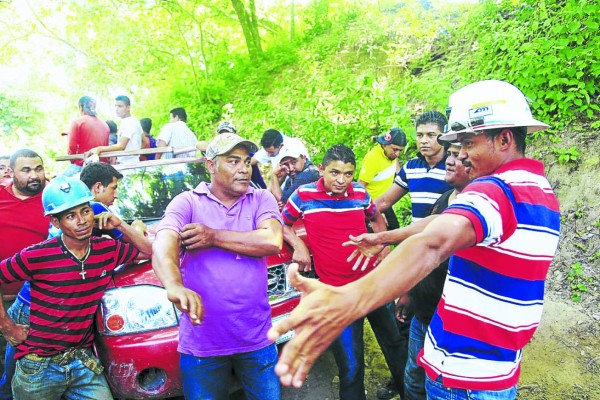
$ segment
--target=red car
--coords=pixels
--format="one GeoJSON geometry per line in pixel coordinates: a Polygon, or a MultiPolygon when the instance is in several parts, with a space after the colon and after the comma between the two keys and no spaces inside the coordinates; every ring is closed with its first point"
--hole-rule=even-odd
{"type": "MultiPolygon", "coordinates": [[[[97,317],[97,331],[95,345],[99,357],[105,367],[105,374],[115,398],[143,399],[160,399],[182,395],[181,379],[179,370],[178,337],[179,312],[167,298],[166,293],[152,269],[150,260],[134,265],[125,265],[118,268],[103,298],[97,317]]],[[[200,159],[174,159],[150,161],[120,169],[125,176],[119,184],[119,198],[113,207],[114,211],[126,220],[140,219],[148,225],[150,236],[163,215],[169,201],[183,191],[192,189],[200,182],[209,178],[200,159]]],[[[273,321],[286,317],[299,302],[299,293],[287,283],[286,267],[291,262],[292,252],[285,245],[282,253],[267,258],[268,270],[268,292],[272,309],[273,321]]],[[[281,338],[280,342],[286,342],[294,334],[290,332],[286,337],[281,338]]]]}

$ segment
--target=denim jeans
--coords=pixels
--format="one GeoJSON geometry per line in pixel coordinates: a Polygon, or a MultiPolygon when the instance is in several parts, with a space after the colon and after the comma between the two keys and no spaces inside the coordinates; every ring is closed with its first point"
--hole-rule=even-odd
{"type": "Polygon", "coordinates": [[[49,399],[80,400],[113,399],[109,386],[103,374],[96,374],[82,364],[81,360],[76,359],[65,365],[59,365],[47,359],[43,361],[34,361],[26,358],[22,358],[17,361],[15,374],[12,383],[14,400],[49,399]]]}
{"type": "MultiPolygon", "coordinates": [[[[4,365],[4,372],[0,381],[0,400],[12,400],[13,398],[11,383],[15,373],[16,363],[14,357],[16,349],[7,342],[6,347],[4,365]]],[[[17,324],[25,325],[29,325],[30,307],[21,301],[19,297],[17,297],[11,307],[7,311],[8,316],[17,324]]]]}
{"type": "Polygon", "coordinates": [[[277,361],[277,347],[273,344],[259,350],[225,356],[201,357],[185,354],[180,354],[180,367],[185,400],[227,400],[229,396],[229,381],[233,369],[242,386],[247,400],[280,400],[280,385],[279,380],[274,371],[274,367],[277,361]]]}
{"type": "Polygon", "coordinates": [[[441,382],[441,378],[435,381],[426,376],[426,382],[427,400],[512,400],[516,399],[517,393],[517,387],[515,386],[507,389],[495,391],[491,390],[475,390],[457,389],[444,387],[441,382]]]}
{"type": "Polygon", "coordinates": [[[417,358],[419,353],[424,346],[425,335],[429,326],[416,317],[412,318],[410,327],[408,353],[408,359],[406,364],[404,382],[404,388],[405,400],[426,400],[425,381],[425,372],[423,368],[417,364],[417,358]]]}
{"type": "MultiPolygon", "coordinates": [[[[333,343],[330,347],[333,353],[338,368],[340,381],[339,396],[341,400],[365,400],[364,374],[365,370],[364,355],[364,319],[360,318],[347,327],[333,343]]],[[[366,316],[371,326],[394,379],[402,380],[405,361],[402,360],[402,340],[398,331],[394,311],[396,306],[391,302],[373,311],[366,316]]]]}

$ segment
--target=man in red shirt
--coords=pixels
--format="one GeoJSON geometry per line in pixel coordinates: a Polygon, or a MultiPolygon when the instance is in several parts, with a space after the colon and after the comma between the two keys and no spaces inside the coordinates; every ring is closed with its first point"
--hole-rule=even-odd
{"type": "MultiPolygon", "coordinates": [[[[37,153],[28,149],[22,149],[15,152],[10,158],[9,165],[13,172],[13,179],[4,180],[0,185],[0,239],[0,260],[11,256],[26,247],[46,239],[50,222],[50,218],[44,216],[41,198],[46,182],[45,172],[42,159],[37,153]]],[[[0,381],[0,399],[12,399],[10,380],[6,383],[5,374],[0,381]]],[[[13,300],[20,284],[3,285],[4,300],[13,300]]],[[[15,325],[7,336],[23,339],[26,335],[26,329],[24,325],[15,325]]],[[[4,308],[0,308],[0,320],[6,315],[4,308]]],[[[18,314],[20,310],[12,310],[18,314]]],[[[17,324],[21,322],[17,318],[17,324]]],[[[9,373],[11,377],[13,373],[9,373]]]]}
{"type": "MultiPolygon", "coordinates": [[[[84,96],[79,99],[78,106],[80,113],[80,117],[72,121],[68,133],[68,154],[82,154],[91,149],[100,146],[107,146],[109,141],[110,129],[106,122],[96,116],[96,103],[94,99],[88,96],[84,96]]],[[[72,176],[81,171],[83,164],[83,160],[72,160],[71,164],[64,174],[68,176],[72,176]]],[[[100,161],[107,162],[105,158],[100,161]]]]}
{"type": "MultiPolygon", "coordinates": [[[[26,247],[45,240],[48,234],[50,219],[44,216],[41,200],[41,195],[46,183],[45,171],[42,159],[36,152],[28,149],[22,149],[17,151],[11,156],[9,165],[13,172],[13,179],[5,181],[0,185],[0,237],[0,260],[9,257],[26,247]]],[[[3,293],[12,293],[6,286],[3,293]]]]}
{"type": "MultiPolygon", "coordinates": [[[[299,262],[306,271],[311,268],[308,247],[296,235],[292,226],[299,218],[303,220],[313,257],[316,272],[322,282],[334,286],[342,286],[369,274],[373,269],[375,260],[368,259],[361,267],[347,260],[353,249],[341,246],[348,234],[367,233],[365,219],[370,220],[374,231],[379,232],[386,230],[385,222],[365,188],[353,180],[356,164],[354,153],[346,145],[338,144],[327,150],[319,170],[322,176],[318,181],[300,186],[289,198],[282,212],[285,224],[284,238],[294,249],[294,261],[299,262]]],[[[365,400],[364,376],[365,372],[363,331],[364,327],[364,318],[358,318],[340,334],[331,346],[339,372],[339,399],[344,400],[365,400]]],[[[385,358],[393,378],[393,382],[399,386],[403,385],[404,363],[402,359],[402,341],[394,316],[395,302],[388,303],[370,312],[367,317],[385,358]]]]}
{"type": "Polygon", "coordinates": [[[90,202],[94,197],[82,181],[60,175],[44,188],[42,199],[45,215],[50,216],[53,225],[61,231],[60,235],[24,249],[12,257],[0,261],[0,291],[6,283],[28,280],[31,286],[31,304],[30,329],[24,329],[25,337],[15,338],[13,334],[15,327],[0,304],[0,330],[11,343],[19,342],[16,352],[17,366],[12,382],[14,400],[40,398],[61,398],[68,399],[91,398],[112,399],[109,387],[102,373],[102,367],[91,351],[94,315],[115,268],[139,257],[146,259],[151,256],[151,243],[133,228],[108,211],[95,216],[90,202]],[[95,220],[99,229],[119,229],[129,244],[118,240],[92,236],[95,220]]]}

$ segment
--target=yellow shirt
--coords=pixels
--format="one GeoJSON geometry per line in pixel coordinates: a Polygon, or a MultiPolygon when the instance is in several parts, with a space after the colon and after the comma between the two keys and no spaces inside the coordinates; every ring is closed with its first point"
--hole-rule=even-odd
{"type": "Polygon", "coordinates": [[[385,154],[382,146],[378,144],[378,145],[370,150],[364,157],[358,179],[367,183],[366,190],[374,200],[375,199],[384,194],[393,183],[396,171],[397,160],[390,160],[385,154]]]}

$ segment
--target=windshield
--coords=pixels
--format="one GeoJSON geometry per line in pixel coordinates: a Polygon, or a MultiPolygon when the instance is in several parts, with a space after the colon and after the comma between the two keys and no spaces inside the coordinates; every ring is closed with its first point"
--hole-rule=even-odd
{"type": "Polygon", "coordinates": [[[120,171],[124,176],[119,183],[118,191],[119,197],[111,208],[119,215],[126,220],[140,219],[144,221],[161,219],[168,204],[175,196],[185,191],[193,189],[202,181],[210,181],[203,162],[184,162],[174,164],[162,165],[141,166],[136,168],[124,169],[120,171]]]}

